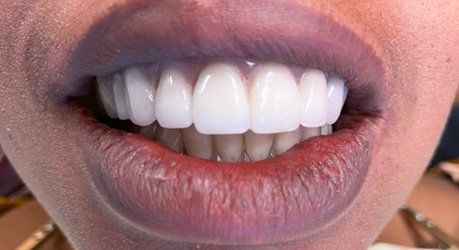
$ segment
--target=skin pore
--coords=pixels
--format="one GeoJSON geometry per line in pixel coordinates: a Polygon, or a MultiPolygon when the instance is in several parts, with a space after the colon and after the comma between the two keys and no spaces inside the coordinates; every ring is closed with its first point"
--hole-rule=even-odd
{"type": "MultiPolygon", "coordinates": [[[[205,245],[167,240],[140,230],[112,211],[96,191],[86,171],[88,160],[75,139],[75,128],[70,115],[61,106],[66,104],[54,93],[69,83],[63,83],[71,54],[83,34],[102,17],[112,9],[136,1],[89,1],[77,0],[64,2],[56,0],[34,0],[0,1],[0,143],[19,174],[75,247],[83,249],[114,248],[137,248],[154,247],[160,249],[171,249],[200,246],[207,249],[222,248],[205,245]]],[[[444,1],[440,4],[430,1],[324,1],[284,0],[298,8],[311,9],[332,17],[338,23],[349,28],[374,50],[384,64],[386,87],[389,91],[388,104],[383,133],[378,142],[378,147],[368,167],[368,175],[352,206],[326,227],[313,234],[297,240],[263,247],[268,248],[332,249],[338,247],[348,249],[364,248],[373,242],[386,223],[400,206],[421,176],[439,138],[459,81],[459,51],[457,47],[459,39],[458,1],[444,1]]],[[[186,15],[200,14],[226,5],[237,6],[239,1],[172,1],[171,5],[192,4],[195,8],[190,12],[178,14],[186,15]]],[[[253,1],[260,9],[266,6],[260,1],[253,1]]],[[[160,4],[164,1],[149,1],[160,4]]]]}

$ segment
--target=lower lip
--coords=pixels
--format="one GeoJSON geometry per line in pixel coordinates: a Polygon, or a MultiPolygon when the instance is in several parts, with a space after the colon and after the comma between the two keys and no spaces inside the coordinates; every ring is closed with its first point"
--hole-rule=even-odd
{"type": "Polygon", "coordinates": [[[135,225],[152,234],[163,238],[189,242],[237,245],[278,243],[306,237],[324,229],[343,214],[357,196],[367,173],[367,168],[374,148],[373,143],[380,129],[378,118],[366,116],[343,116],[337,126],[339,130],[330,136],[313,138],[298,145],[288,152],[273,159],[255,163],[219,163],[190,157],[177,154],[163,146],[139,135],[112,129],[100,123],[85,109],[75,104],[79,123],[83,122],[79,138],[87,155],[91,162],[89,170],[98,190],[108,201],[115,211],[135,225]]]}

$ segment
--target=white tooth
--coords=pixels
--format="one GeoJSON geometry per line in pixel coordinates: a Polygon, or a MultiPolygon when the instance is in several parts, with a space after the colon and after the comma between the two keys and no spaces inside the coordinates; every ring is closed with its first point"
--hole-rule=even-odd
{"type": "Polygon", "coordinates": [[[185,77],[178,67],[170,66],[163,71],[159,84],[156,97],[156,102],[155,106],[158,123],[163,127],[168,128],[187,128],[193,123],[191,110],[192,104],[192,85],[185,77]]]}
{"type": "Polygon", "coordinates": [[[199,134],[195,127],[193,126],[182,130],[182,135],[185,148],[188,155],[199,158],[207,159],[211,159],[213,157],[213,153],[212,136],[208,135],[199,134]]]}
{"type": "Polygon", "coordinates": [[[117,118],[116,108],[112,88],[112,77],[97,77],[97,83],[98,81],[97,87],[99,96],[105,111],[110,118],[113,119],[117,118]]]}
{"type": "Polygon", "coordinates": [[[334,124],[338,119],[340,115],[344,102],[345,86],[344,81],[340,78],[336,76],[333,75],[328,78],[328,114],[327,123],[330,124],[334,124]]]}
{"type": "Polygon", "coordinates": [[[245,150],[251,161],[258,161],[267,159],[269,156],[273,142],[274,134],[256,134],[250,130],[244,134],[245,150]]]}
{"type": "Polygon", "coordinates": [[[299,126],[299,106],[300,96],[296,81],[290,69],[284,65],[276,63],[267,63],[256,70],[250,84],[251,124],[251,130],[259,134],[277,133],[296,130],[299,126]]]}
{"type": "Polygon", "coordinates": [[[147,126],[153,123],[156,120],[154,107],[155,91],[156,90],[155,85],[156,84],[152,75],[147,67],[132,67],[125,70],[123,80],[125,84],[128,112],[132,122],[140,126],[147,126]]]}
{"type": "Polygon", "coordinates": [[[314,128],[303,127],[303,131],[302,140],[303,141],[307,140],[312,137],[321,135],[321,129],[320,127],[314,128]]]}
{"type": "Polygon", "coordinates": [[[225,162],[236,162],[240,160],[241,158],[243,147],[243,135],[239,134],[240,135],[215,135],[214,138],[214,142],[215,148],[218,154],[222,159],[225,162]]]}
{"type": "Polygon", "coordinates": [[[150,138],[154,139],[157,133],[158,128],[157,123],[154,123],[150,125],[145,127],[141,127],[139,133],[140,134],[150,138]]]}
{"type": "Polygon", "coordinates": [[[303,75],[301,81],[300,85],[301,103],[301,124],[305,127],[319,127],[323,125],[327,122],[328,99],[327,94],[327,81],[325,75],[321,70],[313,69],[307,69],[303,75]]]}
{"type": "Polygon", "coordinates": [[[296,144],[300,142],[302,138],[302,130],[303,129],[299,128],[295,130],[290,132],[282,133],[276,135],[274,141],[274,150],[276,155],[278,155],[286,152],[292,147],[296,144]]]}
{"type": "Polygon", "coordinates": [[[183,144],[181,133],[179,129],[167,129],[160,127],[159,128],[156,136],[156,140],[167,146],[169,148],[177,152],[182,152],[183,144]]]}
{"type": "Polygon", "coordinates": [[[129,119],[129,115],[127,110],[126,95],[125,87],[123,81],[123,80],[120,74],[115,74],[113,78],[113,90],[116,107],[118,118],[122,120],[126,120],[129,119]]]}
{"type": "Polygon", "coordinates": [[[212,64],[203,69],[199,76],[194,91],[192,112],[194,123],[198,131],[203,134],[241,134],[247,131],[249,127],[249,106],[246,88],[241,75],[237,67],[231,64],[222,62],[212,64]]]}
{"type": "Polygon", "coordinates": [[[332,134],[332,125],[326,124],[320,128],[320,134],[323,135],[328,135],[332,134]]]}

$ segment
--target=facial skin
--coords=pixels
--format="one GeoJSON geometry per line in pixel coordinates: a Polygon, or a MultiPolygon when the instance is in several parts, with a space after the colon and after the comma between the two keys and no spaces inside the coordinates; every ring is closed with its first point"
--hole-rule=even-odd
{"type": "MultiPolygon", "coordinates": [[[[67,55],[72,52],[81,36],[115,5],[122,5],[134,1],[89,1],[28,0],[8,1],[0,1],[0,143],[20,175],[75,247],[83,249],[153,248],[158,249],[176,249],[180,247],[191,247],[195,244],[169,241],[137,229],[111,211],[97,192],[85,170],[87,162],[81,149],[72,136],[72,125],[62,107],[62,101],[56,94],[58,89],[64,86],[65,73],[62,69],[69,63],[67,55]]],[[[317,1],[300,0],[291,2],[299,8],[312,9],[330,16],[337,22],[347,27],[373,48],[381,59],[387,72],[385,76],[392,93],[388,101],[388,114],[384,131],[368,170],[368,175],[359,194],[350,208],[330,225],[317,233],[295,241],[270,246],[271,248],[328,249],[351,249],[364,248],[371,244],[385,224],[401,204],[422,174],[440,135],[459,81],[459,15],[459,2],[455,0],[439,3],[432,1],[317,1]]],[[[221,6],[225,1],[214,0],[210,1],[196,0],[192,1],[176,1],[177,5],[194,3],[197,8],[186,15],[190,15],[221,6]]],[[[200,245],[211,250],[212,246],[200,245]]]]}

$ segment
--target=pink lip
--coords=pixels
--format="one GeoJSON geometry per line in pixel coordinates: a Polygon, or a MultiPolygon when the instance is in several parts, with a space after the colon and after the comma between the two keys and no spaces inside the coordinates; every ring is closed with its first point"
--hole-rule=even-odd
{"type": "Polygon", "coordinates": [[[165,16],[172,6],[166,2],[140,1],[116,8],[111,14],[94,26],[82,40],[72,57],[69,69],[69,93],[92,75],[108,74],[133,64],[193,57],[210,57],[231,56],[282,61],[327,69],[339,74],[347,80],[350,88],[348,107],[352,115],[344,115],[336,126],[337,132],[330,136],[314,138],[298,145],[291,151],[271,160],[253,163],[225,164],[178,155],[159,144],[141,136],[112,129],[98,122],[92,114],[78,104],[72,104],[75,123],[80,128],[75,136],[81,143],[90,163],[89,171],[98,190],[120,215],[152,234],[175,240],[232,245],[265,244],[304,238],[321,230],[342,215],[352,203],[365,179],[369,162],[376,147],[374,143],[382,127],[387,92],[383,80],[384,70],[374,51],[349,30],[323,15],[287,1],[234,1],[210,12],[203,6],[195,6],[191,13],[176,10],[165,16]],[[255,8],[261,4],[267,8],[255,8]],[[282,20],[281,26],[276,20],[282,20]]]}

